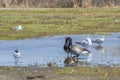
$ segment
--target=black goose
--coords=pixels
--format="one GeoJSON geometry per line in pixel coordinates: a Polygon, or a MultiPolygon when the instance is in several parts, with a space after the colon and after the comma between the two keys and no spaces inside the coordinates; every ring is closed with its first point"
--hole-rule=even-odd
{"type": "Polygon", "coordinates": [[[72,45],[72,38],[70,37],[66,37],[65,40],[64,49],[66,53],[67,51],[68,55],[70,53],[74,55],[76,55],[72,58],[77,57],[78,60],[79,55],[85,51],[85,53],[90,53],[90,51],[84,48],[74,45],[72,45]]]}
{"type": "Polygon", "coordinates": [[[68,39],[70,38],[66,37],[65,38],[65,43],[63,48],[64,50],[68,55],[69,57],[70,51],[70,47],[69,49],[70,43],[68,39]]]}

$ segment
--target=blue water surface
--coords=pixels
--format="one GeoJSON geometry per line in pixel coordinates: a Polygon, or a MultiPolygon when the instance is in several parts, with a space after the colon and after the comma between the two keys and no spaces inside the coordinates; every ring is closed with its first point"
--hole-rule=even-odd
{"type": "MultiPolygon", "coordinates": [[[[33,64],[37,64],[43,66],[47,66],[48,63],[51,63],[55,65],[60,67],[64,67],[65,65],[65,63],[64,62],[67,57],[67,55],[64,51],[63,48],[65,41],[65,37],[69,36],[72,37],[73,41],[73,43],[74,45],[76,41],[80,41],[86,39],[86,37],[90,37],[91,39],[95,39],[103,35],[59,35],[58,36],[44,37],[35,39],[14,40],[0,40],[0,66],[14,66],[16,65],[15,60],[13,57],[14,50],[17,49],[20,51],[22,56],[17,63],[17,65],[22,66],[27,66],[33,64]]],[[[84,63],[85,66],[87,62],[87,65],[107,65],[111,66],[120,65],[120,33],[114,33],[112,34],[104,35],[105,37],[105,41],[100,47],[98,44],[94,44],[90,47],[88,48],[91,52],[91,53],[90,57],[83,59],[85,58],[80,58],[79,60],[80,62],[78,66],[84,63]]],[[[80,46],[79,44],[78,46],[80,46]]]]}

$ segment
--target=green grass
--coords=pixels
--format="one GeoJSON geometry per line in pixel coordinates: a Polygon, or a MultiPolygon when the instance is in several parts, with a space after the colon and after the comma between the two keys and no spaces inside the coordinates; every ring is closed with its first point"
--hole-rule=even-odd
{"type": "Polygon", "coordinates": [[[52,9],[31,10],[0,10],[0,39],[3,40],[23,39],[28,38],[34,38],[44,36],[58,35],[71,34],[103,34],[107,32],[120,32],[120,13],[120,9],[116,8],[54,8],[52,9]],[[13,31],[12,28],[16,26],[19,25],[20,25],[24,28],[23,29],[22,31],[13,31]],[[115,22],[115,20],[118,20],[119,22],[115,22]]]}

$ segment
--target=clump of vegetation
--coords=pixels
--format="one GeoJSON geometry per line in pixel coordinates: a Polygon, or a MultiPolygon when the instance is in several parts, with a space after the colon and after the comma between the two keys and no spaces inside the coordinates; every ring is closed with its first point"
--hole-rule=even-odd
{"type": "Polygon", "coordinates": [[[30,38],[35,38],[43,36],[61,35],[68,34],[104,34],[107,32],[120,32],[120,14],[120,9],[116,8],[68,8],[60,8],[58,9],[57,8],[53,9],[31,10],[0,10],[0,39],[5,40],[21,39],[30,38]],[[17,26],[20,25],[24,28],[20,31],[16,31],[12,30],[12,28],[17,26]]]}

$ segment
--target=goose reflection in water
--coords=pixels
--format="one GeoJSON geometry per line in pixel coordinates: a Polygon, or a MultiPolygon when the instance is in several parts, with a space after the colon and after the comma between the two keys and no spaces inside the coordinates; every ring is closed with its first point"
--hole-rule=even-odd
{"type": "Polygon", "coordinates": [[[83,54],[79,57],[79,61],[78,58],[74,58],[69,56],[66,57],[64,61],[64,65],[65,67],[70,66],[74,66],[85,65],[90,64],[90,62],[92,59],[92,53],[90,54],[83,54]]]}
{"type": "Polygon", "coordinates": [[[67,56],[64,61],[64,65],[65,67],[72,66],[77,66],[77,62],[73,60],[73,58],[69,56],[67,56]]]}

